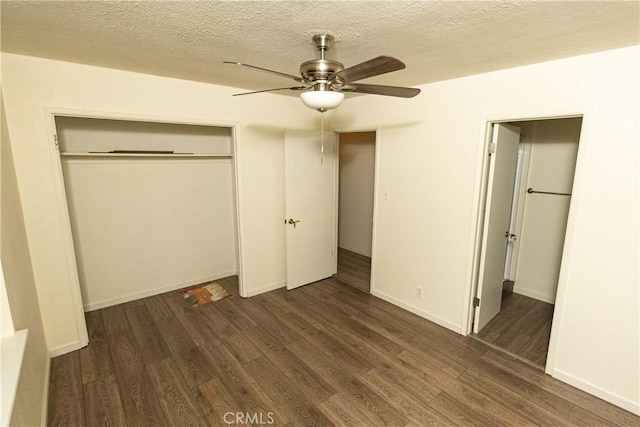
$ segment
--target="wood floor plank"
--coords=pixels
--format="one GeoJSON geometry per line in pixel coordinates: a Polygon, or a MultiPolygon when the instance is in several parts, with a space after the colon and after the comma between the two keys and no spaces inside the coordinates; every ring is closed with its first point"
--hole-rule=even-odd
{"type": "Polygon", "coordinates": [[[341,360],[341,364],[354,375],[368,371],[374,366],[374,361],[368,359],[355,350],[349,347],[347,343],[342,343],[339,338],[336,338],[329,333],[327,328],[314,335],[307,335],[302,337],[330,358],[337,360],[341,360]]]}
{"type": "Polygon", "coordinates": [[[210,380],[213,375],[200,350],[189,336],[176,317],[161,320],[156,323],[159,331],[171,354],[177,363],[181,372],[189,387],[194,388],[210,380]]]}
{"type": "MultiPolygon", "coordinates": [[[[453,380],[440,372],[434,370],[429,366],[424,364],[419,356],[413,355],[409,352],[405,352],[398,356],[402,361],[407,362],[407,367],[420,371],[424,374],[423,380],[432,383],[443,391],[438,397],[440,397],[444,394],[464,404],[465,409],[462,413],[466,413],[467,409],[473,413],[479,414],[481,419],[491,419],[491,424],[506,425],[528,425],[529,423],[527,419],[514,412],[502,406],[496,401],[490,397],[488,397],[463,383],[458,379],[453,380]]],[[[453,420],[454,418],[450,417],[445,413],[440,410],[440,413],[453,420]]]]}
{"type": "Polygon", "coordinates": [[[107,426],[122,426],[126,425],[126,421],[115,374],[107,376],[100,377],[93,381],[84,385],[83,390],[86,425],[90,426],[96,426],[100,425],[107,426]]]}
{"type": "Polygon", "coordinates": [[[339,325],[332,325],[322,330],[326,333],[333,333],[341,336],[335,338],[343,340],[350,347],[356,347],[358,351],[367,351],[360,348],[360,342],[388,356],[395,356],[405,349],[395,342],[368,328],[353,319],[348,319],[350,320],[339,325]]]}
{"type": "Polygon", "coordinates": [[[340,292],[343,288],[343,283],[336,280],[334,275],[334,277],[315,283],[314,286],[318,289],[331,295],[340,292]]]}
{"type": "Polygon", "coordinates": [[[417,336],[413,330],[391,321],[382,324],[378,319],[380,318],[365,315],[357,315],[354,319],[369,328],[379,333],[402,347],[429,359],[431,364],[452,376],[456,377],[466,370],[466,366],[452,359],[449,356],[453,346],[441,345],[441,343],[433,343],[429,340],[427,335],[423,336],[417,336]]]}
{"type": "Polygon", "coordinates": [[[135,306],[125,309],[125,313],[129,322],[130,327],[142,356],[146,364],[150,364],[172,357],[165,343],[161,337],[153,319],[148,311],[147,306],[143,305],[135,306]]]}
{"type": "Polygon", "coordinates": [[[314,327],[320,329],[327,325],[331,324],[331,321],[313,311],[307,310],[304,298],[297,292],[289,292],[285,290],[279,289],[269,293],[268,297],[290,310],[290,312],[303,319],[314,327]]]}
{"type": "Polygon", "coordinates": [[[197,398],[202,411],[210,425],[215,426],[226,424],[225,419],[225,415],[229,413],[236,413],[240,411],[240,406],[233,398],[231,392],[216,378],[214,378],[198,387],[199,392],[197,398]]]}
{"type": "Polygon", "coordinates": [[[150,364],[147,369],[167,419],[172,426],[207,426],[204,415],[201,411],[197,403],[194,395],[184,380],[174,359],[169,358],[153,364],[150,364]]]}
{"type": "Polygon", "coordinates": [[[49,389],[48,408],[48,425],[53,426],[85,426],[85,420],[81,369],[79,352],[73,352],[52,359],[50,376],[51,385],[49,389]]]}
{"type": "Polygon", "coordinates": [[[99,311],[93,311],[85,315],[89,340],[93,344],[80,350],[80,360],[83,384],[85,384],[110,375],[114,373],[111,357],[108,347],[102,315],[99,311]]]}
{"type": "Polygon", "coordinates": [[[443,420],[443,418],[428,408],[430,401],[440,393],[433,394],[426,392],[422,394],[420,389],[416,390],[409,390],[403,386],[403,384],[374,369],[360,376],[359,380],[385,399],[385,400],[404,412],[409,419],[421,425],[439,425],[443,420]]]}
{"type": "Polygon", "coordinates": [[[265,307],[271,314],[277,318],[278,318],[291,312],[288,308],[269,298],[270,293],[262,293],[264,294],[257,295],[248,299],[244,299],[243,301],[252,301],[261,306],[265,306],[265,307]]]}
{"type": "MultiPolygon", "coordinates": [[[[489,333],[498,338],[510,330],[515,322],[524,317],[531,309],[535,304],[535,300],[531,298],[527,298],[519,294],[511,293],[503,297],[500,313],[489,322],[477,335],[485,339],[489,333]]],[[[490,342],[494,344],[495,340],[488,340],[490,342]]]]}
{"type": "Polygon", "coordinates": [[[125,314],[124,309],[122,304],[114,306],[108,307],[101,310],[100,311],[102,315],[103,319],[105,334],[107,336],[124,332],[129,330],[129,325],[125,314]]]}
{"type": "Polygon", "coordinates": [[[236,302],[232,301],[230,303],[235,305],[238,310],[243,312],[248,317],[252,317],[255,321],[255,325],[263,329],[265,333],[273,335],[273,338],[281,342],[285,345],[299,340],[301,337],[286,324],[282,322],[270,312],[269,307],[277,304],[268,304],[270,305],[261,304],[257,301],[250,299],[240,301],[236,300],[236,302]]]}
{"type": "Polygon", "coordinates": [[[545,366],[549,342],[553,312],[553,305],[545,302],[540,301],[515,293],[504,293],[501,311],[476,336],[481,340],[493,344],[525,359],[541,367],[545,366]]]}
{"type": "Polygon", "coordinates": [[[145,298],[143,301],[149,312],[152,319],[156,322],[160,320],[168,318],[173,317],[173,313],[166,304],[163,295],[155,295],[145,298]]]}
{"type": "Polygon", "coordinates": [[[401,412],[387,403],[383,398],[374,392],[356,378],[341,364],[336,364],[334,359],[323,354],[316,348],[308,345],[302,340],[287,347],[294,354],[320,376],[335,388],[351,395],[358,407],[378,424],[389,425],[403,425],[409,422],[408,418],[401,412]]]}
{"type": "Polygon", "coordinates": [[[358,405],[352,402],[353,398],[347,394],[339,393],[323,402],[318,406],[321,412],[336,425],[341,426],[355,427],[366,426],[373,426],[377,424],[375,420],[359,409],[358,405]]]}
{"type": "Polygon", "coordinates": [[[528,360],[541,367],[545,367],[548,352],[550,335],[551,333],[553,310],[546,312],[546,318],[538,325],[538,329],[534,331],[527,342],[525,342],[515,354],[528,360]]]}
{"type": "Polygon", "coordinates": [[[461,426],[475,426],[482,427],[486,426],[505,425],[476,411],[467,405],[462,401],[451,396],[446,393],[441,393],[430,403],[429,408],[435,411],[438,415],[450,420],[456,425],[461,426]]]}
{"type": "Polygon", "coordinates": [[[262,355],[261,351],[257,348],[255,343],[252,343],[246,333],[239,330],[216,308],[214,303],[200,313],[204,318],[204,323],[216,336],[208,338],[206,342],[216,341],[216,337],[223,342],[236,359],[242,363],[246,363],[262,355]]]}
{"type": "MultiPolygon", "coordinates": [[[[219,380],[226,390],[231,394],[231,398],[240,405],[238,411],[246,413],[260,413],[264,414],[273,413],[277,406],[273,400],[264,391],[253,378],[247,372],[244,368],[228,350],[222,342],[217,342],[205,343],[201,348],[202,352],[215,373],[214,377],[219,380]]],[[[275,413],[275,420],[277,425],[286,425],[290,420],[282,413],[275,413]]]]}
{"type": "Polygon", "coordinates": [[[568,419],[570,421],[577,426],[584,427],[610,427],[619,426],[625,424],[616,424],[578,406],[574,406],[568,419]]]}
{"type": "Polygon", "coordinates": [[[282,373],[293,380],[298,386],[307,399],[316,404],[320,403],[337,393],[335,389],[324,379],[318,375],[308,366],[298,358],[289,350],[286,348],[279,353],[277,358],[268,358],[278,369],[282,373]]]}
{"type": "Polygon", "coordinates": [[[136,343],[132,332],[128,331],[109,336],[108,340],[125,417],[128,425],[147,426],[168,424],[148,374],[142,357],[136,343]]]}
{"type": "Polygon", "coordinates": [[[215,281],[231,293],[232,297],[233,296],[239,297],[239,283],[238,276],[231,276],[219,279],[215,281]]]}
{"type": "Polygon", "coordinates": [[[250,317],[242,310],[238,309],[237,305],[232,302],[231,298],[226,298],[222,300],[215,303],[215,308],[217,308],[237,329],[241,330],[247,328],[253,327],[257,325],[256,321],[250,317]]]}
{"type": "Polygon", "coordinates": [[[186,301],[183,296],[175,295],[165,297],[165,302],[173,314],[179,321],[189,336],[197,346],[202,344],[213,336],[219,337],[210,327],[203,312],[213,310],[212,305],[194,307],[186,301]]]}
{"type": "Polygon", "coordinates": [[[395,358],[396,354],[388,355],[383,352],[381,347],[374,345],[370,345],[360,338],[342,331],[337,325],[335,325],[322,331],[332,335],[336,339],[348,345],[357,352],[363,355],[366,359],[370,360],[376,375],[382,378],[389,383],[393,383],[395,388],[401,392],[419,395],[423,404],[428,404],[431,399],[442,391],[430,382],[424,380],[413,371],[408,369],[395,358]]]}
{"type": "Polygon", "coordinates": [[[536,425],[572,426],[572,424],[561,417],[553,414],[538,406],[533,402],[527,399],[522,399],[521,395],[493,381],[488,377],[480,375],[472,370],[468,370],[458,378],[463,383],[490,398],[509,409],[514,410],[528,420],[531,424],[536,425]]]}
{"type": "Polygon", "coordinates": [[[332,424],[327,417],[310,401],[304,398],[303,395],[296,382],[292,379],[284,375],[265,357],[261,357],[252,361],[244,366],[245,368],[254,379],[260,384],[269,384],[268,388],[263,390],[270,395],[279,408],[275,413],[282,412],[294,425],[315,426],[326,426],[332,424]]]}
{"type": "Polygon", "coordinates": [[[363,292],[369,293],[370,289],[371,265],[371,258],[343,248],[338,248],[338,261],[337,272],[335,278],[363,292]]]}

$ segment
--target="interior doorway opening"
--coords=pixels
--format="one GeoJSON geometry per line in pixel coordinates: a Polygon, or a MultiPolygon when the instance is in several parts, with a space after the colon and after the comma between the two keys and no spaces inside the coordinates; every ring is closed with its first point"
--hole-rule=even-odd
{"type": "Polygon", "coordinates": [[[544,369],[546,362],[569,210],[582,121],[582,117],[496,123],[492,125],[486,175],[482,239],[479,261],[477,292],[474,299],[475,312],[472,336],[544,369]]]}
{"type": "Polygon", "coordinates": [[[339,133],[339,155],[338,250],[338,262],[336,279],[365,292],[370,293],[374,194],[375,172],[375,153],[376,131],[339,133]]]}

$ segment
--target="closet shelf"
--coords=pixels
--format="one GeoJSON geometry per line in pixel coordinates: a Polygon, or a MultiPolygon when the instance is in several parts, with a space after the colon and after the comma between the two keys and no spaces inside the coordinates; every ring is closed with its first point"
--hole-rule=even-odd
{"type": "Polygon", "coordinates": [[[139,157],[172,158],[188,158],[192,157],[203,158],[225,158],[229,159],[233,157],[231,153],[216,154],[212,153],[170,153],[166,154],[162,153],[125,153],[91,152],[61,152],[59,156],[68,157],[139,157]]]}

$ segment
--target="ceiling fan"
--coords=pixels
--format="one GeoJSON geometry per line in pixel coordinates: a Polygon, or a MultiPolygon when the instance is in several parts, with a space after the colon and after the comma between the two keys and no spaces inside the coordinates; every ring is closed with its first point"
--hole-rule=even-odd
{"type": "Polygon", "coordinates": [[[325,59],[325,53],[329,48],[334,39],[330,34],[317,34],[312,39],[320,53],[320,58],[304,62],[300,67],[300,77],[244,63],[224,61],[225,64],[231,64],[245,67],[269,73],[294,80],[300,85],[233,94],[235,96],[285,90],[301,91],[301,99],[305,105],[322,112],[335,108],[344,100],[344,92],[350,92],[410,98],[420,94],[420,89],[404,87],[357,83],[359,80],[403,69],[405,65],[401,60],[388,56],[380,56],[347,68],[341,62],[325,59]]]}

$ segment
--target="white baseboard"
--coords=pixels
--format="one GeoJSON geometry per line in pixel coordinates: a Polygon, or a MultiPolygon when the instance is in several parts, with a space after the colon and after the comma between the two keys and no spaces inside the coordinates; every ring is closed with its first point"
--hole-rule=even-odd
{"type": "Polygon", "coordinates": [[[607,391],[599,387],[577,378],[560,370],[554,369],[552,373],[552,377],[564,382],[617,406],[634,414],[640,416],[640,402],[635,402],[607,391]]]}
{"type": "Polygon", "coordinates": [[[71,352],[77,350],[81,349],[83,347],[80,341],[76,341],[51,349],[50,350],[50,356],[51,358],[66,354],[71,352]]]}
{"type": "Polygon", "coordinates": [[[371,294],[392,304],[400,307],[410,312],[460,334],[463,334],[461,326],[452,323],[438,316],[432,314],[417,307],[407,304],[404,302],[381,292],[372,289],[371,294]]]}
{"type": "Polygon", "coordinates": [[[247,297],[251,297],[254,296],[274,290],[286,287],[286,282],[281,282],[283,283],[278,283],[251,290],[247,292],[247,297]]]}
{"type": "Polygon", "coordinates": [[[520,288],[516,284],[513,289],[514,293],[518,294],[551,304],[555,304],[555,295],[551,296],[546,295],[533,291],[524,288],[520,288]]]}
{"type": "Polygon", "coordinates": [[[179,283],[173,284],[151,289],[147,289],[141,292],[137,292],[115,298],[99,301],[84,303],[84,311],[88,312],[115,305],[147,297],[204,283],[235,275],[236,275],[238,271],[234,271],[222,272],[210,277],[199,278],[179,283]]]}

